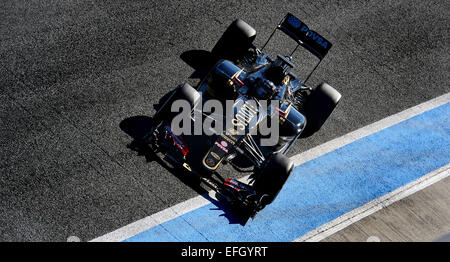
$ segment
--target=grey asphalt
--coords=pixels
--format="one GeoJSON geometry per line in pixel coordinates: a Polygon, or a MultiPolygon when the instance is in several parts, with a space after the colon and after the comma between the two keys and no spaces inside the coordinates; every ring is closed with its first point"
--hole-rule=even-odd
{"type": "MultiPolygon", "coordinates": [[[[287,11],[293,13],[335,45],[310,80],[312,86],[324,80],[343,93],[343,99],[323,129],[312,137],[299,141],[289,155],[298,153],[420,103],[449,92],[450,68],[449,58],[450,4],[446,1],[310,1],[83,1],[5,1],[0,2],[0,160],[0,241],[65,241],[71,235],[87,241],[202,193],[190,180],[128,147],[132,139],[129,132],[135,123],[139,128],[145,127],[145,120],[137,124],[129,119],[146,119],[154,113],[154,106],[161,96],[182,82],[197,83],[199,79],[189,78],[194,70],[179,57],[188,50],[210,50],[231,21],[237,18],[245,20],[258,31],[256,45],[262,45],[273,29],[287,11]]],[[[290,41],[278,41],[267,50],[275,52],[292,48],[290,41]]],[[[295,66],[302,68],[301,59],[295,66]]]]}

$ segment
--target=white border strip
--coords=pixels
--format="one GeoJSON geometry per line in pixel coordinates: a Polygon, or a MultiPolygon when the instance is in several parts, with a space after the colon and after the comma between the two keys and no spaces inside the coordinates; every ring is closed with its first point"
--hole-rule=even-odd
{"type": "MultiPolygon", "coordinates": [[[[364,127],[311,149],[297,155],[291,157],[296,166],[304,163],[325,154],[351,143],[357,140],[425,112],[442,105],[450,102],[450,93],[441,96],[408,109],[364,127]]],[[[209,197],[215,199],[214,192],[210,191],[208,197],[203,196],[198,196],[132,223],[107,234],[91,240],[91,242],[118,242],[127,239],[151,228],[206,205],[210,203],[207,199],[209,197]]],[[[321,236],[333,228],[340,228],[335,232],[355,222],[348,218],[354,219],[356,213],[352,211],[329,223],[319,228],[323,230],[316,229],[295,241],[300,241],[321,239],[321,236]],[[351,213],[354,215],[346,216],[351,213]]],[[[359,208],[361,216],[365,214],[369,215],[372,213],[362,212],[364,206],[367,210],[369,204],[381,199],[381,197],[359,208]]],[[[429,177],[430,174],[416,180],[420,184],[425,177],[429,177]]],[[[249,176],[245,176],[239,180],[244,180],[249,176]]],[[[438,181],[444,177],[437,176],[438,181]]],[[[448,175],[448,169],[443,173],[448,175]]],[[[397,190],[391,193],[397,192],[397,190]]]]}
{"type": "MultiPolygon", "coordinates": [[[[168,221],[182,215],[206,205],[211,202],[204,195],[200,195],[190,199],[171,207],[149,216],[132,223],[116,230],[103,236],[94,239],[89,242],[119,242],[134,236],[153,227],[168,221]]],[[[208,195],[209,198],[215,199],[215,192],[211,190],[208,195]]]]}
{"type": "Polygon", "coordinates": [[[424,176],[381,197],[371,201],[366,204],[347,213],[325,224],[318,228],[311,231],[294,241],[295,242],[318,242],[332,235],[358,221],[388,206],[393,203],[411,195],[416,192],[421,190],[449,176],[450,174],[450,164],[448,164],[436,170],[435,170],[424,176]]]}

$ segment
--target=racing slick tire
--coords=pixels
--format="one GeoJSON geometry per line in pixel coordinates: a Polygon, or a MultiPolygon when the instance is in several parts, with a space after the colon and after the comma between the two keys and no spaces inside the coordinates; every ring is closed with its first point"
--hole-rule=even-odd
{"type": "Polygon", "coordinates": [[[321,128],[333,111],[339,102],[341,98],[341,94],[335,89],[331,86],[326,83],[322,83],[312,90],[312,92],[308,96],[306,100],[305,111],[307,119],[307,124],[302,134],[302,137],[306,137],[310,136],[316,132],[321,128]]]}
{"type": "Polygon", "coordinates": [[[267,195],[268,196],[265,201],[265,204],[270,204],[276,197],[284,185],[294,168],[294,164],[292,160],[286,156],[280,153],[276,153],[269,159],[265,167],[261,171],[258,177],[255,181],[253,185],[254,190],[261,196],[267,195]]]}
{"type": "Polygon", "coordinates": [[[211,52],[215,57],[217,59],[227,59],[233,61],[235,61],[246,54],[251,46],[256,36],[256,30],[244,21],[240,19],[237,19],[228,27],[214,47],[211,52]]]}
{"type": "Polygon", "coordinates": [[[186,83],[178,86],[172,93],[167,100],[163,103],[154,116],[155,123],[165,120],[171,120],[178,112],[171,112],[171,107],[174,101],[179,100],[184,100],[188,102],[192,109],[197,105],[200,100],[200,95],[197,90],[190,85],[186,83]]]}

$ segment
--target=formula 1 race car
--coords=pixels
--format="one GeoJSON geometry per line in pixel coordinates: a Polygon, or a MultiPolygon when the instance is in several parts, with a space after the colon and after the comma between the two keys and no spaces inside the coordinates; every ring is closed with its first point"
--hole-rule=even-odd
{"type": "Polygon", "coordinates": [[[333,45],[322,36],[308,28],[305,24],[289,12],[277,26],[261,50],[253,44],[256,34],[256,30],[242,20],[237,19],[228,27],[214,47],[211,52],[217,62],[195,88],[186,83],[179,86],[164,99],[153,118],[153,126],[143,139],[152,149],[162,154],[171,162],[196,175],[219,195],[234,206],[247,212],[248,216],[252,217],[275,199],[295,167],[294,162],[285,155],[293,145],[297,138],[309,136],[319,130],[337,105],[341,97],[340,93],[325,82],[312,89],[305,83],[333,45]],[[292,56],[300,45],[317,57],[319,61],[304,82],[291,71],[294,67],[292,56]],[[288,56],[278,55],[275,59],[264,53],[264,49],[277,30],[282,31],[296,41],[297,46],[288,56]],[[237,172],[250,172],[249,182],[245,183],[235,179],[224,179],[217,170],[224,163],[230,164],[237,172]],[[257,131],[262,126],[266,126],[275,123],[277,135],[268,143],[270,134],[257,131]],[[220,110],[212,112],[209,101],[219,101],[221,105],[229,105],[227,114],[220,110]],[[203,128],[201,133],[192,133],[192,125],[203,127],[205,121],[215,122],[210,128],[203,128]],[[185,101],[179,105],[187,106],[184,115],[173,109],[178,101],[185,101]],[[194,147],[200,144],[205,147],[204,151],[194,147]],[[175,132],[176,120],[182,123],[175,132]],[[219,125],[223,128],[213,129],[219,125]]]}

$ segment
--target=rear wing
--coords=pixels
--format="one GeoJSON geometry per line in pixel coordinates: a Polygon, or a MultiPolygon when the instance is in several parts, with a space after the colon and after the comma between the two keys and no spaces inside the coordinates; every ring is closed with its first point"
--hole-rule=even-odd
{"type": "Polygon", "coordinates": [[[314,68],[306,80],[307,80],[314,71],[331,48],[333,44],[316,32],[312,30],[310,30],[308,26],[299,19],[290,13],[287,13],[271,34],[269,38],[261,49],[262,51],[277,30],[282,31],[296,41],[297,45],[290,55],[290,58],[294,54],[298,47],[298,46],[302,46],[314,55],[321,61],[317,64],[314,68]]]}

